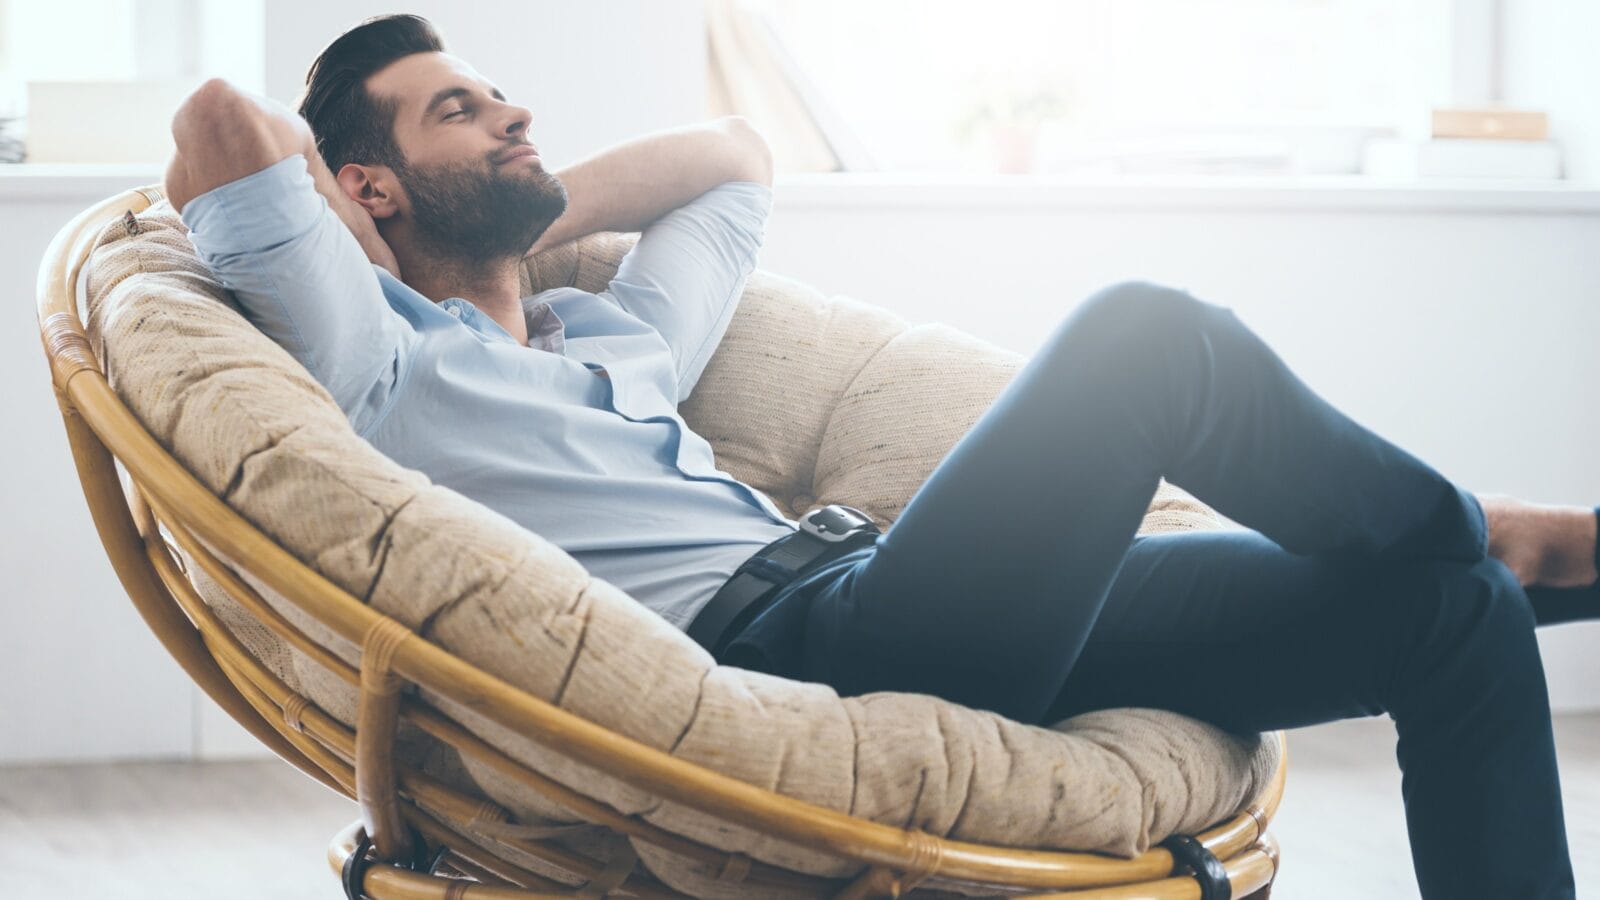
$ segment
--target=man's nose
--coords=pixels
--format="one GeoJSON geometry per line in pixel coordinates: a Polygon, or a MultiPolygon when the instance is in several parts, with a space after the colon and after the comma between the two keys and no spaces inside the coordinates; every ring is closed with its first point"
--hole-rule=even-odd
{"type": "Polygon", "coordinates": [[[516,135],[527,130],[531,125],[532,111],[521,107],[512,107],[508,115],[505,130],[506,135],[516,135]]]}

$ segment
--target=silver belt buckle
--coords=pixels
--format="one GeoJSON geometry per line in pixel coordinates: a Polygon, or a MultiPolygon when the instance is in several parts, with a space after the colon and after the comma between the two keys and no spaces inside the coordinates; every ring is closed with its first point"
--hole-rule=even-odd
{"type": "Polygon", "coordinates": [[[830,504],[808,512],[797,521],[801,530],[830,543],[837,543],[861,533],[878,533],[878,529],[871,518],[859,510],[840,504],[830,504]]]}

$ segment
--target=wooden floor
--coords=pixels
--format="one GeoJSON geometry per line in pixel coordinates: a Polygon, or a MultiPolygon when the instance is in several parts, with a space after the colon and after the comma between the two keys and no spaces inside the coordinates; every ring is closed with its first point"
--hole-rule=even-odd
{"type": "MultiPolygon", "coordinates": [[[[280,762],[170,763],[0,768],[0,897],[92,897],[121,899],[335,898],[343,895],[323,858],[328,838],[357,815],[354,806],[280,762]]],[[[1391,722],[1381,718],[1338,723],[1290,733],[1291,766],[1286,798],[1273,829],[1283,850],[1283,867],[1273,896],[1279,900],[1334,900],[1417,897],[1407,848],[1391,722]]],[[[1600,715],[1558,717],[1556,724],[1569,835],[1581,897],[1600,897],[1600,715]]]]}

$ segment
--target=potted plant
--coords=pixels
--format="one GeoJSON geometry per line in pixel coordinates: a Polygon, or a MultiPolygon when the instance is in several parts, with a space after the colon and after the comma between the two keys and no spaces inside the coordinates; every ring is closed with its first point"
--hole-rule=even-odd
{"type": "Polygon", "coordinates": [[[1037,77],[1027,80],[1012,78],[1000,83],[990,83],[979,87],[955,123],[956,135],[964,142],[970,142],[980,135],[986,134],[997,172],[1007,174],[1024,174],[1034,171],[1039,129],[1042,124],[1067,119],[1071,110],[1068,88],[1058,79],[1037,77]]]}

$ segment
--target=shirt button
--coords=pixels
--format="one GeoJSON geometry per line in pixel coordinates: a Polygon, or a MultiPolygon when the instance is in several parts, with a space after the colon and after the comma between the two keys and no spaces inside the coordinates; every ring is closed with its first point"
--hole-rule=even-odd
{"type": "Polygon", "coordinates": [[[460,308],[456,306],[448,307],[448,312],[453,316],[459,319],[461,317],[462,313],[460,308]]]}

